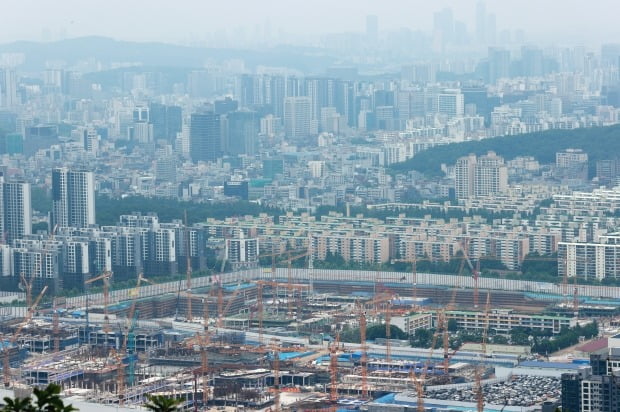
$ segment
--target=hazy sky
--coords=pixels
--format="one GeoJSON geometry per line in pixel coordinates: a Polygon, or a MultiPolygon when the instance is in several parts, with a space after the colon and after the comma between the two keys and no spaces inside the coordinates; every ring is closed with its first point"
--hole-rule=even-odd
{"type": "MultiPolygon", "coordinates": [[[[474,29],[476,0],[194,0],[1,0],[0,43],[18,40],[42,40],[44,31],[51,34],[51,38],[101,35],[119,39],[179,42],[190,39],[204,39],[209,32],[226,30],[230,33],[243,26],[249,35],[268,21],[272,33],[277,34],[279,30],[299,34],[315,34],[363,30],[367,13],[379,16],[380,30],[403,27],[428,31],[432,26],[433,12],[445,7],[453,8],[455,18],[466,22],[470,31],[474,29]]],[[[523,28],[530,39],[542,36],[559,43],[580,42],[588,43],[609,42],[620,42],[620,26],[617,21],[620,10],[620,1],[614,0],[486,0],[487,11],[496,13],[498,30],[523,28]]]]}

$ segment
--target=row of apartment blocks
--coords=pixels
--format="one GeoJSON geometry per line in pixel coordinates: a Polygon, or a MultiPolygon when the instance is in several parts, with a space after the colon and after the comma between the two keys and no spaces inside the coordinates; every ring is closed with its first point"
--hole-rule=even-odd
{"type": "Polygon", "coordinates": [[[618,216],[620,213],[620,187],[616,187],[611,189],[601,188],[595,189],[591,192],[580,192],[576,191],[569,194],[555,194],[553,197],[553,202],[550,206],[541,208],[542,213],[561,215],[584,216],[598,216],[602,217],[609,216],[618,216]]]}
{"type": "Polygon", "coordinates": [[[186,227],[180,222],[160,223],[157,216],[121,215],[118,225],[86,228],[58,227],[54,235],[29,235],[10,244],[0,244],[0,280],[5,288],[16,288],[25,280],[36,291],[48,286],[54,292],[61,290],[83,290],[87,280],[105,271],[112,272],[114,281],[123,281],[137,278],[138,274],[143,273],[147,276],[164,276],[179,273],[184,273],[187,268],[188,252],[193,270],[204,270],[206,266],[206,232],[199,227],[186,227]]]}
{"type": "Polygon", "coordinates": [[[279,217],[277,225],[271,217],[263,216],[257,218],[249,217],[219,221],[209,219],[204,225],[210,237],[221,239],[235,237],[240,231],[247,238],[259,238],[263,253],[281,252],[287,249],[307,248],[310,239],[313,258],[319,260],[325,259],[329,254],[341,256],[345,261],[373,263],[386,263],[393,259],[412,260],[427,259],[436,262],[447,262],[466,247],[469,256],[474,259],[491,257],[499,260],[510,269],[518,269],[526,255],[533,253],[545,255],[557,252],[557,244],[562,240],[562,229],[527,225],[520,221],[491,225],[481,218],[452,219],[448,220],[428,218],[387,217],[384,221],[372,218],[348,217],[333,213],[320,219],[307,215],[297,215],[289,214],[279,217]]]}
{"type": "Polygon", "coordinates": [[[620,232],[599,237],[597,242],[561,242],[558,247],[558,271],[560,276],[572,278],[576,277],[593,280],[591,279],[601,280],[607,278],[617,279],[620,278],[620,232]]]}

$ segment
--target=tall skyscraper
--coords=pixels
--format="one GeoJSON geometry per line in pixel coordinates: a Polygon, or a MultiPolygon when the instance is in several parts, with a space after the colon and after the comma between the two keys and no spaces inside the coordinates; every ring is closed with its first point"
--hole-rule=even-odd
{"type": "Polygon", "coordinates": [[[190,156],[193,162],[204,161],[215,161],[221,154],[221,130],[220,115],[210,112],[196,113],[191,115],[190,128],[190,156]]]}
{"type": "Polygon", "coordinates": [[[0,183],[2,190],[0,190],[1,201],[0,202],[0,216],[1,233],[3,238],[6,243],[11,243],[13,240],[22,238],[25,235],[31,234],[32,224],[31,195],[31,191],[30,184],[25,182],[6,182],[0,174],[0,183]]]}
{"type": "Polygon", "coordinates": [[[229,113],[226,117],[227,121],[226,152],[232,155],[239,155],[243,154],[251,156],[256,154],[258,147],[258,116],[254,111],[237,111],[229,113]]]}
{"type": "Polygon", "coordinates": [[[286,84],[286,78],[283,76],[270,76],[265,81],[265,99],[267,100],[264,102],[272,107],[273,113],[277,118],[282,118],[284,111],[284,99],[287,95],[286,84]]]}
{"type": "Polygon", "coordinates": [[[164,139],[170,142],[175,140],[177,133],[181,132],[182,124],[182,109],[178,106],[168,106],[158,103],[151,103],[148,108],[149,112],[149,121],[153,126],[153,137],[155,140],[164,139]]]}
{"type": "Polygon", "coordinates": [[[325,107],[329,107],[333,105],[334,95],[334,79],[322,78],[306,78],[305,81],[306,94],[311,100],[311,119],[315,120],[320,119],[321,108],[325,107]]]}
{"type": "Polygon", "coordinates": [[[72,227],[83,228],[95,224],[95,181],[93,172],[78,170],[73,170],[64,168],[57,168],[52,171],[52,198],[53,202],[52,213],[52,231],[55,226],[63,227],[72,227]]]}
{"type": "Polygon", "coordinates": [[[521,54],[522,58],[521,62],[522,66],[522,75],[528,77],[534,77],[543,75],[543,61],[544,59],[542,50],[536,47],[528,46],[524,46],[521,50],[521,54]]]}
{"type": "Polygon", "coordinates": [[[442,47],[447,44],[454,42],[454,21],[453,12],[451,8],[445,8],[440,11],[434,13],[434,24],[433,26],[435,39],[442,47]]]}
{"type": "Polygon", "coordinates": [[[11,108],[17,105],[17,82],[16,75],[15,71],[7,68],[5,69],[0,69],[0,107],[11,108]]]}
{"type": "Polygon", "coordinates": [[[309,136],[310,132],[312,113],[311,104],[312,106],[312,101],[310,97],[289,97],[285,99],[284,118],[285,133],[287,138],[304,138],[309,136]]]}
{"type": "Polygon", "coordinates": [[[239,105],[242,107],[247,107],[253,105],[257,103],[255,97],[255,80],[254,76],[244,74],[237,78],[236,90],[236,96],[239,101],[239,105]]]}
{"type": "Polygon", "coordinates": [[[620,378],[617,372],[617,367],[620,363],[620,340],[617,335],[607,338],[607,350],[602,355],[603,349],[590,354],[590,366],[577,369],[573,372],[561,374],[561,386],[562,390],[561,397],[562,411],[584,412],[588,411],[607,412],[618,411],[620,404],[620,378]]]}
{"type": "Polygon", "coordinates": [[[230,112],[235,112],[238,108],[239,102],[229,97],[224,98],[226,99],[220,100],[214,100],[214,112],[219,115],[224,115],[230,112]]]}
{"type": "Polygon", "coordinates": [[[486,35],[487,43],[491,45],[495,45],[497,41],[497,29],[496,16],[494,13],[490,13],[487,17],[486,30],[486,35]]]}
{"type": "Polygon", "coordinates": [[[510,75],[510,51],[505,49],[501,48],[490,47],[488,51],[489,73],[488,77],[489,83],[495,83],[498,79],[503,78],[508,78],[510,75]]]}
{"type": "Polygon", "coordinates": [[[483,1],[479,1],[476,6],[476,39],[479,44],[486,44],[486,22],[487,24],[486,6],[483,1]]]}

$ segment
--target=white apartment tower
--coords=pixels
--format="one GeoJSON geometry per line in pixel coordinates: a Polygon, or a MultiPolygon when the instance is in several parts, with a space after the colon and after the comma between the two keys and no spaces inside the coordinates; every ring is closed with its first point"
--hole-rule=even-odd
{"type": "Polygon", "coordinates": [[[17,105],[18,101],[17,96],[17,80],[15,71],[11,69],[6,68],[4,69],[0,68],[0,107],[5,108],[11,108],[17,105]]]}
{"type": "Polygon", "coordinates": [[[31,195],[30,184],[25,182],[5,182],[4,177],[0,175],[0,183],[1,187],[0,194],[0,215],[0,232],[5,243],[10,243],[15,239],[19,239],[26,235],[31,234],[32,224],[31,195]]]}
{"type": "Polygon", "coordinates": [[[480,156],[477,160],[475,172],[474,194],[478,197],[486,196],[506,192],[508,184],[508,177],[507,168],[504,163],[504,159],[493,152],[488,152],[487,155],[480,156]]]}
{"type": "Polygon", "coordinates": [[[451,118],[454,117],[462,117],[464,114],[464,109],[465,105],[464,100],[464,96],[459,89],[445,89],[442,93],[438,94],[437,99],[437,113],[445,115],[451,118]]]}
{"type": "Polygon", "coordinates": [[[475,177],[476,157],[473,153],[469,155],[458,159],[455,166],[455,195],[457,199],[466,199],[474,196],[474,183],[475,177]]]}
{"type": "Polygon", "coordinates": [[[83,228],[95,224],[95,197],[94,190],[95,186],[94,173],[87,171],[82,171],[72,170],[63,167],[54,169],[52,173],[52,196],[53,200],[52,217],[52,228],[57,227],[70,227],[83,228]]]}
{"type": "Polygon", "coordinates": [[[285,99],[284,110],[284,119],[285,133],[287,138],[304,138],[310,135],[312,112],[312,101],[309,97],[305,97],[288,97],[285,99]]]}
{"type": "Polygon", "coordinates": [[[473,154],[458,159],[455,166],[455,195],[457,199],[465,199],[473,197],[481,197],[488,196],[505,192],[508,186],[508,173],[502,157],[493,152],[488,152],[487,154],[479,157],[473,154]]]}

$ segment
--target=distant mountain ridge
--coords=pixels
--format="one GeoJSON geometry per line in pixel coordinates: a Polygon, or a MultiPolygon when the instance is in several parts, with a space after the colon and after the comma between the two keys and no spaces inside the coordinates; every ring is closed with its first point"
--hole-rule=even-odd
{"type": "Polygon", "coordinates": [[[286,47],[280,47],[262,50],[252,50],[192,47],[158,42],[136,42],[116,40],[106,37],[90,36],[43,43],[42,42],[20,41],[0,45],[0,53],[25,53],[26,61],[19,69],[26,70],[44,70],[46,61],[63,60],[69,65],[91,58],[104,63],[117,62],[139,62],[145,66],[194,67],[202,67],[207,60],[219,61],[233,59],[243,59],[249,68],[259,65],[288,67],[308,71],[322,71],[334,62],[336,58],[326,55],[317,49],[286,47]]]}

